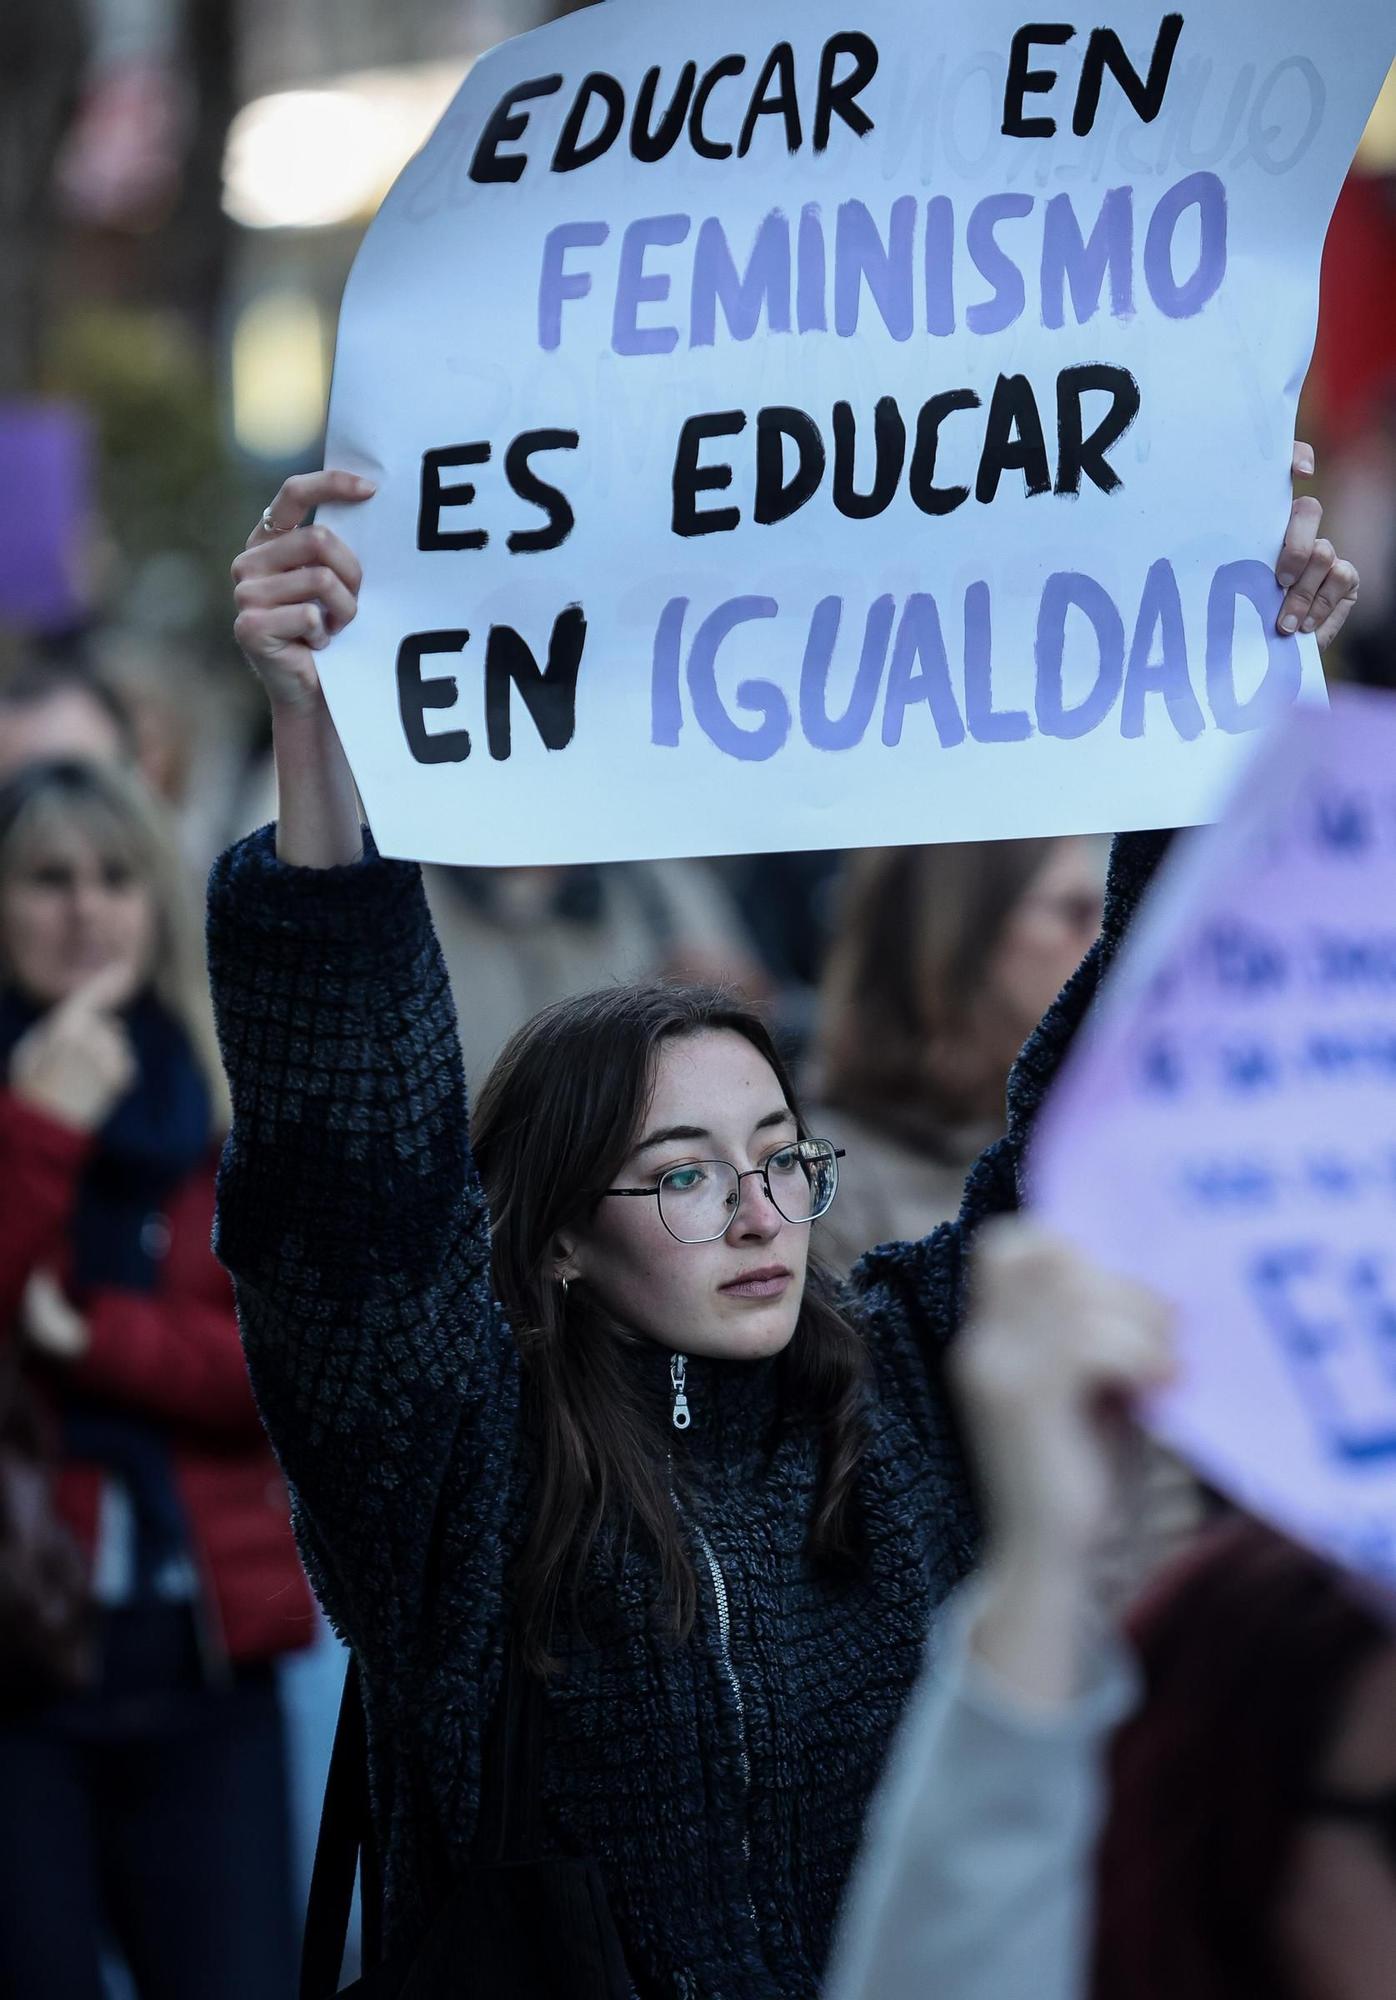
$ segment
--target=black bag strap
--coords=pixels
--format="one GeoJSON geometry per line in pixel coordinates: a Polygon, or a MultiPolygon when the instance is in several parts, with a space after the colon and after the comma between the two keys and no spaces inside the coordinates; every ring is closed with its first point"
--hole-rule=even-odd
{"type": "Polygon", "coordinates": [[[541,1806],[542,1686],[521,1661],[516,1641],[511,1639],[505,1660],[501,1686],[482,1754],[480,1813],[481,1850],[501,1863],[535,1859],[541,1849],[541,1806]]]}
{"type": "Polygon", "coordinates": [[[376,1913],[380,1899],[370,1859],[371,1824],[367,1778],[367,1740],[357,1658],[351,1654],[348,1663],[327,1777],[306,1912],[301,1957],[300,2000],[330,2000],[338,1992],[351,1917],[356,1874],[362,1873],[361,1919],[365,1928],[364,1947],[368,1958],[370,1909],[376,1913]]]}
{"type": "MultiPolygon", "coordinates": [[[[350,1653],[327,1778],[306,1913],[301,1960],[300,2000],[331,2000],[338,1991],[352,1911],[355,1877],[359,1878],[364,1965],[371,1968],[381,1960],[381,1882],[370,1807],[366,1724],[358,1659],[350,1653]]],[[[524,1667],[511,1640],[505,1658],[503,1679],[483,1749],[479,1822],[481,1851],[502,1862],[529,1859],[538,1853],[540,1836],[541,1686],[524,1667]]],[[[440,1894],[450,1888],[442,1859],[440,1894]]]]}

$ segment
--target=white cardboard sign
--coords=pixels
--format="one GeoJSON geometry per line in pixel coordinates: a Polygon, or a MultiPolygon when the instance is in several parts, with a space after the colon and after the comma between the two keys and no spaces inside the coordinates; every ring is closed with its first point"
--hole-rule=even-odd
{"type": "Polygon", "coordinates": [[[374,500],[329,515],[364,563],[361,614],[324,663],[329,700],[382,848],[454,863],[546,862],[1118,829],[1206,818],[1246,736],[1321,680],[1313,641],[1274,632],[1295,404],[1312,343],[1321,245],[1333,202],[1393,48],[1388,0],[1217,0],[1181,13],[1131,0],[1033,24],[1004,0],[950,9],[919,0],[712,0],[703,7],[609,0],[487,54],[372,223],[344,294],[326,460],[377,477],[374,500]]]}
{"type": "Polygon", "coordinates": [[[1254,762],[1222,821],[1174,849],[1043,1113],[1028,1161],[1032,1204],[1044,1219],[1107,1264],[1146,1282],[1177,1304],[1181,1379],[1149,1412],[1151,1427],[1219,1487],[1296,1537],[1396,1592],[1396,697],[1342,692],[1329,713],[1300,706],[1254,762]]]}

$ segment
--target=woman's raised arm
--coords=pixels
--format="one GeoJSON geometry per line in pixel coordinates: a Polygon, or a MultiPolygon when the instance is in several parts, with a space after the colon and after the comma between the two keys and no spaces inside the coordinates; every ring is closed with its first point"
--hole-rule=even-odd
{"type": "Polygon", "coordinates": [[[327,1610],[351,1640],[401,1654],[426,1606],[433,1518],[449,1484],[452,1516],[479,1533],[481,1603],[489,1598],[516,1436],[517,1347],[492,1295],[488,1211],[470,1151],[463,1072],[449,987],[415,865],[381,859],[361,827],[354,787],[320,690],[318,653],[355,612],[358,566],[337,536],[299,520],[318,501],[364,497],[366,483],[326,472],[287,482],[236,564],[239,642],[269,691],[276,732],[281,821],[225,853],[209,878],[209,958],[218,1028],[231,1091],[234,1118],[220,1173],[216,1250],[234,1278],[244,1342],[262,1415],[294,1488],[303,1547],[327,1610]]]}
{"type": "Polygon", "coordinates": [[[271,706],[279,798],[277,852],[281,859],[298,866],[325,868],[355,861],[362,851],[360,814],[353,781],[323,696],[318,655],[356,615],[361,566],[341,538],[322,525],[304,525],[308,513],[325,502],[361,502],[374,492],[373,482],[346,472],[328,470],[288,477],[232,565],[237,613],[233,633],[247,660],[262,681],[271,706]]]}

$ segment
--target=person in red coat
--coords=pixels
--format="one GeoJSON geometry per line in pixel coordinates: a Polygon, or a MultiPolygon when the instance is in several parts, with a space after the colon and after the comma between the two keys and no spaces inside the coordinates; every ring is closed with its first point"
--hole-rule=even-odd
{"type": "MultiPolygon", "coordinates": [[[[284,1748],[273,1661],[313,1637],[313,1605],[290,1532],[287,1491],[262,1429],[241,1351],[230,1283],[209,1248],[223,1098],[195,935],[183,919],[179,860],[151,801],[123,771],[73,761],[33,764],[0,787],[0,1401],[19,1399],[51,1454],[52,1537],[70,1536],[81,1555],[91,1639],[87,1674],[35,1686],[12,1603],[0,1618],[0,1992],[37,2000],[98,2000],[105,1942],[118,1943],[142,2000],[278,2000],[292,1991],[295,1948],[284,1748]]],[[[14,1523],[0,1520],[0,1562],[15,1562],[14,1523]]]]}

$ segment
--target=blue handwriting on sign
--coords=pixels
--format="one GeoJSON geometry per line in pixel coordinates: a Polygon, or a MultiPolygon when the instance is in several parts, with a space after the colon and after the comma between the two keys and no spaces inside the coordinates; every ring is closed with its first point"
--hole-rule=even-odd
{"type": "Polygon", "coordinates": [[[1313,801],[1312,831],[1315,847],[1332,854],[1360,858],[1371,849],[1376,836],[1372,799],[1368,796],[1331,789],[1320,793],[1313,801]]]}
{"type": "Polygon", "coordinates": [[[1183,1192],[1189,1201],[1208,1211],[1223,1209],[1253,1212],[1273,1207],[1282,1191],[1275,1171],[1271,1165],[1260,1159],[1241,1156],[1230,1158],[1213,1158],[1185,1162],[1182,1169],[1183,1192]]]}
{"type": "Polygon", "coordinates": [[[1206,974],[1225,992],[1247,996],[1267,996],[1286,987],[1289,977],[1289,966],[1283,942],[1255,927],[1229,918],[1208,927],[1198,942],[1198,951],[1206,974]]]}
{"type": "Polygon", "coordinates": [[[1389,1083],[1396,1080],[1396,1030],[1379,1029],[1316,1031],[1309,1036],[1303,1050],[1302,1067],[1327,1081],[1340,1078],[1367,1083],[1389,1083]]]}
{"type": "Polygon", "coordinates": [[[1139,1052],[1139,1082],[1148,1095],[1175,1099],[1184,1091],[1186,1082],[1182,1054],[1176,1039],[1160,1035],[1146,1040],[1139,1052]]]}
{"type": "Polygon", "coordinates": [[[1281,1062],[1273,1046],[1263,1041],[1223,1044],[1219,1051],[1223,1086],[1236,1094],[1249,1096],[1278,1086],[1282,1081],[1281,1062]]]}
{"type": "Polygon", "coordinates": [[[1310,1241],[1277,1247],[1257,1255],[1248,1271],[1252,1296],[1284,1359],[1326,1454],[1342,1464],[1396,1458],[1396,1258],[1379,1251],[1353,1255],[1310,1241]]]}
{"type": "Polygon", "coordinates": [[[1318,931],[1311,938],[1311,979],[1320,987],[1345,991],[1357,990],[1383,995],[1396,992],[1396,932],[1389,931],[1360,934],[1318,931]]]}

